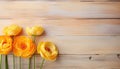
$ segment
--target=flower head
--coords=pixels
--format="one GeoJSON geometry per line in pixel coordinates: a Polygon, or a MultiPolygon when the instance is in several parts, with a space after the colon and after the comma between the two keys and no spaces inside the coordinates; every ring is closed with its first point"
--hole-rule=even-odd
{"type": "Polygon", "coordinates": [[[28,58],[32,56],[35,52],[36,51],[36,47],[32,40],[32,39],[29,38],[25,36],[18,36],[14,38],[13,48],[13,52],[15,56],[19,56],[24,58],[28,58]]]}
{"type": "Polygon", "coordinates": [[[44,31],[45,30],[41,27],[39,26],[36,26],[32,27],[27,27],[26,30],[27,34],[30,35],[41,35],[44,31]]]}
{"type": "Polygon", "coordinates": [[[20,26],[13,24],[9,26],[8,26],[3,29],[3,33],[8,36],[12,36],[19,35],[22,30],[22,28],[20,26]]]}
{"type": "Polygon", "coordinates": [[[6,55],[12,51],[12,38],[8,36],[0,36],[0,54],[5,54],[6,55]]]}
{"type": "Polygon", "coordinates": [[[40,42],[37,48],[37,52],[45,59],[48,60],[56,60],[58,54],[58,50],[55,45],[51,42],[40,42]]]}

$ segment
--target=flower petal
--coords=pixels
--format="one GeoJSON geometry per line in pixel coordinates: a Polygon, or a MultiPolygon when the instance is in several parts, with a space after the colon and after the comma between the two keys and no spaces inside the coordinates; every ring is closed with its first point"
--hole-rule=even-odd
{"type": "Polygon", "coordinates": [[[30,57],[35,53],[36,49],[36,47],[32,40],[32,39],[29,38],[24,36],[18,36],[14,38],[13,48],[13,52],[15,56],[20,56],[25,58],[29,58],[30,57]]]}
{"type": "Polygon", "coordinates": [[[9,26],[8,26],[3,29],[3,33],[6,35],[11,36],[19,35],[22,30],[22,28],[20,26],[13,24],[9,26]]]}
{"type": "Polygon", "coordinates": [[[33,27],[27,27],[26,29],[26,33],[29,35],[41,35],[44,31],[44,29],[40,26],[35,26],[33,27]]]}
{"type": "Polygon", "coordinates": [[[11,52],[12,50],[12,38],[8,36],[0,36],[0,54],[7,54],[11,52]]]}
{"type": "Polygon", "coordinates": [[[51,42],[40,42],[37,48],[37,51],[44,59],[49,60],[55,60],[56,59],[58,54],[58,50],[56,46],[51,42]]]}

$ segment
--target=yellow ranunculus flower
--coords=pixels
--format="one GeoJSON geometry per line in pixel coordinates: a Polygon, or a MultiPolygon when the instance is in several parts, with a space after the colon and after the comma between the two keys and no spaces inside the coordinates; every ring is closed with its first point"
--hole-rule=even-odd
{"type": "Polygon", "coordinates": [[[40,26],[35,26],[33,27],[27,27],[26,30],[27,34],[30,35],[41,35],[44,31],[44,29],[40,26]]]}
{"type": "Polygon", "coordinates": [[[5,54],[5,55],[9,54],[12,50],[12,38],[8,36],[0,36],[0,54],[5,54]]]}
{"type": "Polygon", "coordinates": [[[55,45],[51,42],[41,42],[38,44],[37,51],[44,59],[49,60],[56,60],[58,54],[58,50],[55,45]]]}
{"type": "Polygon", "coordinates": [[[20,26],[13,24],[9,26],[8,26],[3,29],[3,33],[6,35],[11,36],[19,35],[22,30],[22,28],[20,26]]]}
{"type": "Polygon", "coordinates": [[[25,58],[29,58],[35,53],[36,49],[36,47],[31,38],[25,37],[27,36],[18,36],[14,38],[13,49],[13,53],[15,56],[19,56],[25,58]]]}

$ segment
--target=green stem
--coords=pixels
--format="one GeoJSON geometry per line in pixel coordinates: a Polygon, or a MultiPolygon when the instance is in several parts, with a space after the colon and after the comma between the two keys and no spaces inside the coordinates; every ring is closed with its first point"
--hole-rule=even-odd
{"type": "Polygon", "coordinates": [[[19,57],[19,69],[21,69],[21,57],[19,57]]]}
{"type": "MultiPolygon", "coordinates": [[[[13,69],[15,69],[15,56],[13,54],[13,69]]],[[[11,36],[11,37],[14,42],[14,36],[11,36]]]]}
{"type": "MultiPolygon", "coordinates": [[[[33,56],[34,60],[33,59],[34,63],[34,69],[36,69],[35,66],[36,66],[35,62],[36,64],[35,59],[35,55],[33,56]]],[[[33,42],[36,43],[35,39],[36,37],[37,36],[32,36],[33,42]]]]}
{"type": "Polygon", "coordinates": [[[8,64],[8,57],[9,56],[5,55],[5,69],[9,69],[8,64]]]}
{"type": "Polygon", "coordinates": [[[13,54],[13,69],[15,69],[15,56],[13,54]]]}
{"type": "Polygon", "coordinates": [[[0,69],[2,69],[2,55],[0,53],[0,69]]]}
{"type": "Polygon", "coordinates": [[[36,64],[35,63],[35,54],[34,56],[34,69],[35,69],[36,64]]]}
{"type": "Polygon", "coordinates": [[[44,68],[43,67],[43,66],[45,59],[42,59],[42,63],[40,65],[40,69],[44,68]]]}
{"type": "Polygon", "coordinates": [[[28,69],[30,69],[31,63],[31,58],[29,58],[29,63],[28,61],[29,66],[28,64],[28,69]]]}
{"type": "Polygon", "coordinates": [[[35,42],[35,40],[36,36],[32,36],[33,42],[35,42]]]}

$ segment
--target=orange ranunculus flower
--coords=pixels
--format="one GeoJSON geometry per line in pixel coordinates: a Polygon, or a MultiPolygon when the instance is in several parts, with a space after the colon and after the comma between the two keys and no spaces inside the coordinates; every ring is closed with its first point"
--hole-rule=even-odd
{"type": "Polygon", "coordinates": [[[12,51],[12,38],[8,36],[0,36],[0,54],[5,54],[6,55],[12,51]]]}
{"type": "Polygon", "coordinates": [[[32,26],[34,27],[29,28],[31,27],[27,27],[26,30],[27,34],[30,35],[41,35],[44,31],[44,29],[40,26],[32,26]]]}
{"type": "Polygon", "coordinates": [[[25,36],[18,36],[14,38],[13,48],[13,52],[15,56],[17,56],[25,58],[29,58],[35,53],[36,49],[36,47],[32,40],[32,39],[29,38],[25,36]]]}
{"type": "Polygon", "coordinates": [[[22,30],[22,28],[20,26],[13,24],[9,26],[8,26],[3,29],[3,33],[6,35],[11,36],[19,35],[22,30]]]}
{"type": "Polygon", "coordinates": [[[51,42],[40,42],[37,48],[37,52],[45,59],[48,60],[56,60],[58,54],[58,50],[55,45],[51,42]]]}

